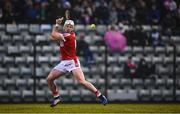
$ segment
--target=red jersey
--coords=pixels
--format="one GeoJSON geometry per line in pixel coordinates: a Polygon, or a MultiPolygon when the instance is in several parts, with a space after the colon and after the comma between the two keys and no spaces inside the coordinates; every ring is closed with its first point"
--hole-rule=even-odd
{"type": "Polygon", "coordinates": [[[66,41],[65,42],[61,41],[60,42],[60,46],[61,60],[72,60],[72,59],[76,60],[77,59],[76,52],[76,42],[75,33],[73,32],[69,33],[63,33],[63,35],[66,41]]]}

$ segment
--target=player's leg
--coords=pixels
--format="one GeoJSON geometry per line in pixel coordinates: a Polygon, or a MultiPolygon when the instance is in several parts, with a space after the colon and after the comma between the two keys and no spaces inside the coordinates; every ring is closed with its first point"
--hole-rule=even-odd
{"type": "Polygon", "coordinates": [[[57,87],[54,82],[54,80],[63,75],[64,75],[64,72],[59,71],[55,69],[54,70],[53,68],[46,79],[47,80],[48,86],[51,91],[53,95],[54,96],[58,96],[59,95],[59,91],[57,87]]]}
{"type": "Polygon", "coordinates": [[[91,82],[86,81],[83,73],[81,69],[82,68],[78,68],[72,71],[73,75],[77,81],[88,89],[94,93],[98,90],[94,87],[95,86],[90,83],[91,82]]]}
{"type": "Polygon", "coordinates": [[[84,73],[83,73],[81,68],[77,68],[72,71],[73,75],[78,82],[88,89],[94,93],[95,93],[95,95],[99,98],[101,103],[105,105],[106,103],[107,105],[107,100],[105,96],[101,94],[101,92],[97,89],[94,87],[94,85],[89,82],[85,80],[84,73]]]}
{"type": "Polygon", "coordinates": [[[52,100],[51,107],[52,107],[58,104],[59,101],[60,103],[61,97],[60,99],[59,91],[57,87],[54,82],[54,80],[61,76],[63,76],[65,73],[61,71],[54,69],[53,68],[46,79],[47,79],[48,86],[52,93],[54,97],[53,102],[52,100]]]}

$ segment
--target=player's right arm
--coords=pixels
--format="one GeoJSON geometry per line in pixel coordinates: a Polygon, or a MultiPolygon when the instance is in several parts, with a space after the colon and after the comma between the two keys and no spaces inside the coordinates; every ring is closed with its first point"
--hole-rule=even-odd
{"type": "Polygon", "coordinates": [[[51,39],[54,40],[65,41],[65,39],[63,35],[63,33],[62,35],[59,31],[59,26],[62,22],[63,20],[63,16],[62,18],[56,19],[56,24],[53,28],[51,35],[51,39]]]}

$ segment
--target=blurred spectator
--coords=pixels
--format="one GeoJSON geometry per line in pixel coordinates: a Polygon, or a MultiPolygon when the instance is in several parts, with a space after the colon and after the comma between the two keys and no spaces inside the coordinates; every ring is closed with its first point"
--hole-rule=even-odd
{"type": "Polygon", "coordinates": [[[148,69],[150,69],[148,70],[148,75],[153,75],[151,77],[154,77],[157,78],[157,76],[156,76],[156,64],[153,61],[152,62],[150,62],[150,64],[148,64],[148,69]],[[153,76],[154,75],[154,76],[153,76]]]}
{"type": "Polygon", "coordinates": [[[149,71],[148,64],[144,58],[141,58],[139,64],[138,62],[136,73],[138,78],[145,78],[149,77],[149,71]]]}
{"type": "Polygon", "coordinates": [[[92,7],[90,6],[92,6],[90,2],[86,1],[83,2],[84,6],[84,10],[82,14],[82,20],[83,24],[88,24],[92,23],[92,19],[93,15],[92,7]]]}
{"type": "Polygon", "coordinates": [[[126,39],[124,35],[119,31],[115,25],[110,25],[112,26],[109,26],[108,30],[105,34],[104,39],[107,45],[111,52],[112,51],[123,51],[123,50],[126,46],[126,39]]]}
{"type": "Polygon", "coordinates": [[[163,46],[163,41],[162,41],[160,32],[155,28],[154,27],[150,33],[150,41],[152,46],[154,47],[159,46],[163,46]]]}
{"type": "Polygon", "coordinates": [[[94,62],[93,55],[89,47],[89,44],[84,40],[85,36],[85,34],[84,33],[80,33],[79,36],[80,40],[77,41],[77,55],[79,56],[83,56],[85,60],[85,66],[88,66],[94,62]]]}
{"type": "Polygon", "coordinates": [[[83,8],[78,4],[76,4],[73,9],[71,13],[72,15],[71,16],[75,22],[75,23],[80,24],[82,22],[81,13],[83,12],[83,8]]]}
{"type": "Polygon", "coordinates": [[[95,22],[99,24],[109,24],[109,10],[107,6],[107,4],[104,0],[101,4],[100,2],[100,5],[96,8],[94,13],[95,17],[95,22]]]}
{"type": "Polygon", "coordinates": [[[2,21],[3,13],[2,8],[0,8],[0,23],[4,21],[2,21]]]}
{"type": "Polygon", "coordinates": [[[28,0],[26,3],[27,5],[26,9],[27,7],[26,14],[27,22],[32,23],[37,23],[37,17],[38,19],[37,15],[38,17],[38,12],[34,5],[32,0],[28,0]]]}
{"type": "Polygon", "coordinates": [[[120,22],[124,24],[128,24],[130,19],[129,18],[128,12],[125,4],[121,3],[119,6],[118,11],[118,22],[120,22]]]}
{"type": "Polygon", "coordinates": [[[127,37],[127,39],[128,45],[133,46],[145,46],[149,45],[149,43],[147,35],[143,30],[141,26],[139,25],[135,26],[131,26],[130,30],[125,33],[127,37]]]}
{"type": "Polygon", "coordinates": [[[24,18],[25,16],[24,17],[25,11],[25,4],[24,6],[25,2],[24,0],[19,1],[21,0],[12,0],[13,11],[14,17],[14,21],[17,23],[23,23],[24,22],[24,18]]]}
{"type": "Polygon", "coordinates": [[[47,2],[42,2],[41,5],[39,13],[40,17],[40,22],[43,23],[48,23],[49,17],[49,10],[48,12],[49,8],[48,10],[49,3],[47,2]]]}
{"type": "Polygon", "coordinates": [[[138,22],[138,23],[145,24],[147,23],[147,11],[148,13],[146,3],[144,0],[137,0],[136,5],[137,13],[136,18],[138,22]]]}
{"type": "Polygon", "coordinates": [[[129,18],[130,20],[129,19],[130,23],[136,23],[136,16],[137,12],[135,7],[133,5],[131,8],[130,6],[129,12],[129,16],[130,16],[129,18]]]}
{"type": "Polygon", "coordinates": [[[66,0],[62,0],[63,2],[62,1],[63,5],[63,7],[66,11],[66,9],[71,9],[71,3],[70,2],[66,0]]]}
{"type": "Polygon", "coordinates": [[[115,24],[118,22],[118,15],[117,11],[115,7],[112,7],[110,11],[111,12],[110,15],[110,23],[115,24]]]}
{"type": "Polygon", "coordinates": [[[180,18],[180,3],[177,10],[177,16],[179,20],[180,18]]]}
{"type": "Polygon", "coordinates": [[[148,18],[149,24],[159,24],[160,18],[161,14],[160,16],[160,10],[156,8],[158,7],[156,5],[152,5],[154,6],[151,6],[151,9],[149,13],[148,18]]]}
{"type": "Polygon", "coordinates": [[[176,19],[176,28],[174,32],[176,32],[176,35],[180,35],[180,30],[179,32],[180,28],[180,3],[177,9],[176,16],[177,14],[176,19]]]}
{"type": "Polygon", "coordinates": [[[136,70],[137,66],[134,61],[133,61],[131,56],[130,55],[124,65],[124,77],[130,78],[134,78],[138,75],[136,75],[136,70]]]}
{"type": "Polygon", "coordinates": [[[164,29],[165,36],[166,35],[170,36],[172,34],[172,30],[174,30],[176,25],[176,21],[169,12],[168,15],[167,13],[165,18],[163,18],[162,22],[162,26],[164,29]]]}
{"type": "Polygon", "coordinates": [[[14,17],[13,6],[11,1],[9,0],[5,0],[7,1],[4,1],[3,9],[1,10],[3,10],[3,14],[2,21],[5,23],[12,23],[14,20],[15,22],[14,17]]]}
{"type": "Polygon", "coordinates": [[[58,17],[63,15],[63,11],[64,11],[62,7],[62,5],[59,1],[58,3],[58,0],[50,0],[49,6],[50,14],[50,22],[53,23],[54,23],[55,19],[60,18],[58,17]]]}
{"type": "Polygon", "coordinates": [[[175,11],[177,7],[177,5],[175,1],[173,0],[164,0],[164,5],[167,10],[171,11],[175,11]]]}

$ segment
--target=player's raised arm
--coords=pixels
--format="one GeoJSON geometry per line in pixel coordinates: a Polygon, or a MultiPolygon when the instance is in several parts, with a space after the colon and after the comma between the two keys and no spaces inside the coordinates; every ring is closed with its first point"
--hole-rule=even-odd
{"type": "Polygon", "coordinates": [[[56,24],[53,28],[51,35],[51,39],[56,40],[65,41],[65,39],[63,35],[63,33],[62,35],[59,31],[59,27],[62,23],[63,19],[63,16],[62,18],[56,19],[56,24]]]}

